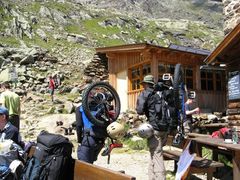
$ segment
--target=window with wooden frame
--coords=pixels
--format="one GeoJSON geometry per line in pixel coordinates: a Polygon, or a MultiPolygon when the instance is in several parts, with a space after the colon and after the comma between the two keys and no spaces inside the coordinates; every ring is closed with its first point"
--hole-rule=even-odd
{"type": "Polygon", "coordinates": [[[169,64],[159,63],[158,66],[158,75],[159,79],[162,79],[162,75],[165,73],[170,73],[173,77],[174,73],[175,65],[171,64],[169,64]]]}
{"type": "MultiPolygon", "coordinates": [[[[159,79],[162,79],[162,75],[165,73],[169,73],[173,76],[174,75],[175,65],[173,64],[169,64],[159,63],[158,66],[158,75],[159,79]]],[[[193,69],[192,67],[184,67],[183,70],[184,70],[185,80],[184,78],[185,84],[186,84],[188,89],[194,89],[193,76],[194,78],[193,69]]]]}
{"type": "Polygon", "coordinates": [[[193,90],[194,89],[193,76],[194,78],[193,69],[192,67],[185,67],[184,70],[184,75],[185,79],[184,80],[187,87],[187,89],[193,90]]]}
{"type": "Polygon", "coordinates": [[[129,68],[130,86],[130,91],[137,90],[141,89],[141,83],[143,79],[143,77],[149,74],[151,74],[151,68],[150,64],[141,64],[141,65],[134,67],[130,69],[129,68]]]}
{"type": "Polygon", "coordinates": [[[202,90],[206,90],[210,91],[215,89],[214,88],[213,82],[214,82],[213,78],[213,74],[212,70],[201,70],[201,88],[202,90]]]}

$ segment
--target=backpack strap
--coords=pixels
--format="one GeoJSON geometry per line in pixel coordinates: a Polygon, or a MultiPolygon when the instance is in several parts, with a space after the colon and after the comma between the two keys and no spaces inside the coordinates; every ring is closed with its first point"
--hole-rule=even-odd
{"type": "Polygon", "coordinates": [[[82,106],[80,106],[76,108],[76,125],[77,137],[78,143],[81,143],[83,138],[83,126],[82,113],[80,111],[80,107],[82,106]]]}

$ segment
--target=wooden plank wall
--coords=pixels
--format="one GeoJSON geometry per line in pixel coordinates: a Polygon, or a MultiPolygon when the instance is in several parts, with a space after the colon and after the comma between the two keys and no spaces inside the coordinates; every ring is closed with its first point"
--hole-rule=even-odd
{"type": "MultiPolygon", "coordinates": [[[[177,51],[173,51],[164,49],[160,49],[160,50],[153,52],[146,50],[136,52],[116,53],[109,53],[107,54],[109,61],[109,80],[113,87],[117,89],[117,85],[116,74],[121,71],[129,69],[129,68],[150,60],[152,64],[152,69],[154,66],[157,70],[159,68],[155,67],[157,62],[161,62],[171,64],[175,64],[180,63],[186,66],[192,66],[194,71],[194,86],[197,92],[197,101],[200,108],[209,108],[213,111],[220,111],[225,110],[226,104],[226,97],[225,92],[216,92],[200,91],[200,79],[199,71],[195,70],[199,68],[202,63],[203,65],[203,61],[205,56],[191,54],[177,51]]],[[[128,94],[128,107],[131,109],[135,109],[136,105],[137,97],[140,94],[141,90],[130,92],[128,94]]],[[[159,76],[157,72],[153,71],[155,76],[159,76]]],[[[157,78],[159,77],[154,77],[157,78]]]]}
{"type": "Polygon", "coordinates": [[[226,111],[226,94],[224,90],[224,92],[210,91],[196,91],[197,97],[196,101],[196,105],[199,106],[202,111],[205,109],[206,110],[208,109],[212,111],[212,112],[216,111],[219,112],[226,111]]]}
{"type": "Polygon", "coordinates": [[[113,73],[117,73],[123,71],[123,70],[127,70],[129,67],[144,61],[145,59],[140,57],[141,53],[139,52],[130,52],[128,53],[120,53],[108,54],[109,64],[108,63],[109,72],[113,73]]]}

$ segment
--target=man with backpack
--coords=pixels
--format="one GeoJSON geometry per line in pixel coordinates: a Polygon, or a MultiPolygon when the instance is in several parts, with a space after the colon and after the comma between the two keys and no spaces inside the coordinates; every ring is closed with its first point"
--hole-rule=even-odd
{"type": "MultiPolygon", "coordinates": [[[[87,116],[82,106],[80,106],[76,108],[76,121],[77,139],[79,144],[77,152],[78,159],[85,162],[93,164],[97,159],[98,155],[103,147],[105,143],[105,139],[108,137],[112,139],[116,139],[124,135],[124,126],[119,123],[115,121],[113,122],[110,120],[106,126],[99,126],[92,123],[87,116]]],[[[96,93],[90,101],[89,104],[89,108],[92,114],[97,116],[101,116],[100,114],[96,115],[96,112],[100,113],[101,112],[101,108],[99,106],[98,102],[103,101],[101,100],[106,100],[106,96],[110,96],[105,93],[96,93]]],[[[112,101],[111,97],[110,99],[109,97],[108,101],[112,101]]]]}
{"type": "Polygon", "coordinates": [[[138,96],[136,109],[137,113],[141,115],[145,114],[147,117],[150,126],[146,125],[143,127],[145,128],[140,130],[147,133],[152,132],[152,134],[150,135],[144,136],[148,138],[147,141],[150,153],[151,159],[150,163],[149,164],[149,171],[148,169],[149,179],[152,180],[160,179],[162,180],[166,179],[165,170],[162,152],[162,149],[166,142],[167,136],[167,132],[166,130],[164,131],[160,128],[159,123],[159,117],[157,113],[157,109],[161,110],[157,106],[159,102],[159,95],[155,93],[154,88],[155,83],[154,82],[154,78],[152,75],[148,75],[143,78],[142,84],[144,88],[143,92],[138,96]]]}
{"type": "MultiPolygon", "coordinates": [[[[77,154],[79,160],[89,163],[93,164],[93,162],[97,160],[97,157],[101,150],[104,146],[104,142],[107,136],[106,128],[96,126],[91,123],[84,112],[82,106],[78,106],[76,110],[76,123],[77,137],[79,145],[78,147],[77,154]]],[[[95,105],[96,105],[93,101],[90,105],[90,109],[92,112],[95,111],[95,105]]]]}

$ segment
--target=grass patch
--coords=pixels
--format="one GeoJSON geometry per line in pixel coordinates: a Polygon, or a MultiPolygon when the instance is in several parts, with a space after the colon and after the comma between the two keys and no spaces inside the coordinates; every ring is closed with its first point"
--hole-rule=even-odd
{"type": "Polygon", "coordinates": [[[57,97],[61,99],[63,99],[63,98],[68,100],[69,101],[73,101],[81,95],[78,93],[65,93],[63,94],[57,94],[57,97]]]}
{"type": "Polygon", "coordinates": [[[9,46],[15,47],[19,47],[20,45],[19,41],[14,37],[6,37],[0,36],[0,42],[3,44],[5,44],[9,46]]]}
{"type": "Polygon", "coordinates": [[[71,25],[66,26],[65,25],[64,30],[70,33],[80,34],[78,33],[81,32],[82,32],[81,26],[78,24],[73,24],[71,25]]]}
{"type": "Polygon", "coordinates": [[[170,171],[166,171],[166,179],[169,180],[175,180],[175,173],[170,171]]]}
{"type": "Polygon", "coordinates": [[[41,4],[38,2],[33,2],[29,3],[25,4],[27,5],[21,6],[19,7],[21,11],[26,11],[31,12],[38,13],[41,7],[41,4]]]}
{"type": "Polygon", "coordinates": [[[141,140],[133,141],[130,139],[124,139],[123,142],[123,144],[127,145],[130,149],[137,150],[146,150],[148,149],[147,144],[147,140],[145,139],[141,140]]]}
{"type": "Polygon", "coordinates": [[[225,164],[225,165],[230,167],[233,168],[233,164],[232,164],[231,160],[227,159],[227,157],[223,155],[219,154],[218,157],[219,161],[225,164]]]}
{"type": "Polygon", "coordinates": [[[47,2],[46,5],[48,8],[55,9],[66,14],[73,10],[74,8],[75,10],[74,5],[73,7],[70,3],[64,2],[66,3],[61,3],[55,2],[49,1],[51,2],[47,2]]]}
{"type": "Polygon", "coordinates": [[[122,45],[126,43],[122,40],[120,39],[111,39],[107,38],[105,39],[101,39],[99,38],[97,42],[97,45],[100,46],[111,46],[122,45]]]}
{"type": "MultiPolygon", "coordinates": [[[[233,165],[231,161],[231,160],[228,159],[225,155],[219,154],[218,157],[219,162],[221,162],[225,164],[226,166],[233,167],[233,165]]],[[[208,159],[212,159],[212,154],[213,156],[212,150],[211,150],[207,148],[203,147],[202,149],[202,153],[203,157],[208,159]]]]}
{"type": "Polygon", "coordinates": [[[202,155],[203,157],[208,159],[212,159],[212,150],[211,150],[207,148],[203,147],[202,150],[202,155]]]}
{"type": "Polygon", "coordinates": [[[120,29],[116,26],[109,26],[103,27],[98,24],[100,22],[102,22],[107,19],[105,18],[94,18],[96,19],[87,20],[83,21],[83,26],[85,30],[85,32],[88,32],[93,38],[94,36],[96,40],[97,39],[99,38],[99,40],[103,38],[102,37],[103,34],[109,36],[113,34],[119,34],[121,30],[122,29],[120,29]]]}
{"type": "Polygon", "coordinates": [[[48,34],[47,33],[48,40],[47,42],[43,40],[38,36],[37,35],[32,39],[30,39],[27,37],[25,35],[23,39],[25,43],[29,46],[36,45],[51,51],[53,47],[59,46],[72,47],[77,47],[81,48],[83,46],[80,44],[74,43],[74,44],[69,42],[65,40],[57,40],[53,38],[48,34]]]}

